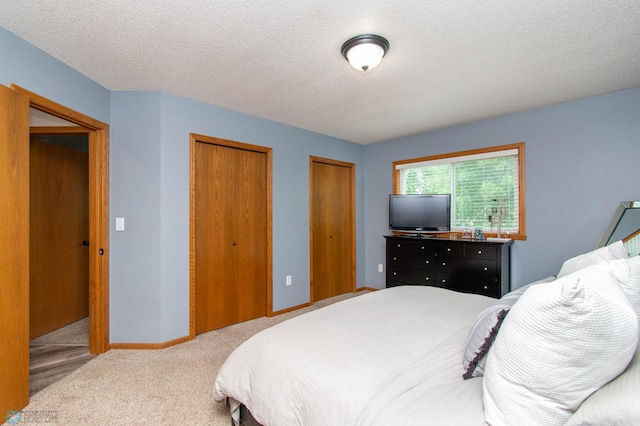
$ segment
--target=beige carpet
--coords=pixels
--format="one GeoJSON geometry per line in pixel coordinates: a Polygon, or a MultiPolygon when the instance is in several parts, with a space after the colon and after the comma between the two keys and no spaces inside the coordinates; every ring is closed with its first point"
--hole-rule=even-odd
{"type": "Polygon", "coordinates": [[[212,392],[214,379],[221,365],[234,348],[258,331],[295,316],[355,295],[346,294],[318,302],[310,307],[270,318],[265,317],[199,335],[193,340],[164,350],[111,350],[97,357],[59,381],[51,385],[33,396],[29,404],[21,413],[25,422],[40,416],[43,424],[86,425],[219,425],[230,426],[230,417],[224,404],[213,401],[212,392]]]}

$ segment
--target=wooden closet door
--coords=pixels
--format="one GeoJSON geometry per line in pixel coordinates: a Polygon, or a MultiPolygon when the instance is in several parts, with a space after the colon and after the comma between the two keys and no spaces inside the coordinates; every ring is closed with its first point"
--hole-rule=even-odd
{"type": "Polygon", "coordinates": [[[195,194],[194,198],[195,216],[196,334],[266,315],[267,267],[267,211],[266,154],[209,143],[195,142],[195,194]]]}
{"type": "Polygon", "coordinates": [[[312,216],[312,280],[313,300],[317,301],[355,290],[354,219],[353,172],[352,164],[336,162],[324,162],[324,160],[317,159],[312,162],[311,178],[312,216]]]}

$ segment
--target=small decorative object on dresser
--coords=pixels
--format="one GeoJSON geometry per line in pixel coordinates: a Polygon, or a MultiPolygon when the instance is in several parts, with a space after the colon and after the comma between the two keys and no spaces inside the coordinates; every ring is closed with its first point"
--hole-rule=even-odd
{"type": "Polygon", "coordinates": [[[386,240],[387,279],[386,288],[401,285],[424,285],[435,286],[468,293],[475,293],[498,298],[510,291],[510,251],[512,240],[490,241],[449,240],[434,238],[419,238],[412,236],[385,236],[386,240]]]}

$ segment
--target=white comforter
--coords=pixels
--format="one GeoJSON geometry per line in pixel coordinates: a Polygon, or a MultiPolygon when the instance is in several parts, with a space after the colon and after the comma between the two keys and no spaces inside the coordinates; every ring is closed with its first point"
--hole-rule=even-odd
{"type": "Polygon", "coordinates": [[[460,330],[404,371],[380,387],[379,391],[369,402],[358,418],[356,426],[388,426],[392,425],[413,426],[486,426],[483,404],[483,379],[479,377],[466,380],[462,378],[464,369],[461,361],[468,332],[464,330],[460,330]]]}
{"type": "MultiPolygon", "coordinates": [[[[258,422],[265,426],[306,425],[355,425],[360,413],[381,386],[415,363],[433,348],[459,331],[466,332],[477,313],[490,305],[495,300],[484,296],[460,293],[434,287],[402,286],[378,291],[352,298],[280,323],[253,336],[234,351],[221,367],[214,385],[214,399],[223,402],[227,397],[246,406],[258,422]]],[[[461,353],[458,362],[462,365],[461,353]]]]}

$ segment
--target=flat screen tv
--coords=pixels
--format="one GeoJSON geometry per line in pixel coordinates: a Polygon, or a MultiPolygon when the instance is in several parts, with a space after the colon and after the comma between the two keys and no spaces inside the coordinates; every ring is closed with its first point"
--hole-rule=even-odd
{"type": "Polygon", "coordinates": [[[389,227],[391,230],[412,232],[420,234],[425,233],[450,232],[450,210],[451,198],[450,194],[433,194],[403,195],[391,194],[389,197],[389,227]]]}

